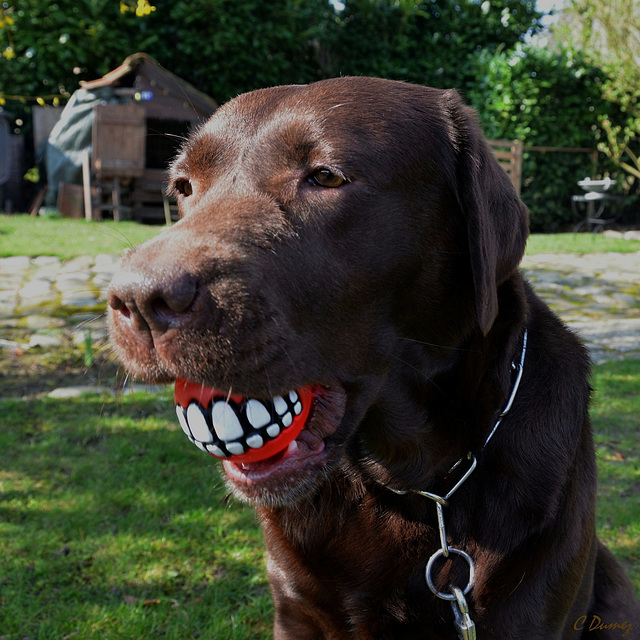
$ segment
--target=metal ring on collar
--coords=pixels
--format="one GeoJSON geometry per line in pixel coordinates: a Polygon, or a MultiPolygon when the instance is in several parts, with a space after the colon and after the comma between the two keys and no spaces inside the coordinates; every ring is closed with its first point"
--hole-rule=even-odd
{"type": "MultiPolygon", "coordinates": [[[[439,591],[432,580],[431,573],[434,563],[440,557],[445,555],[443,549],[438,549],[430,558],[426,567],[425,574],[427,583],[431,591],[439,598],[449,601],[454,601],[456,598],[454,594],[447,594],[439,591]]],[[[463,592],[465,596],[473,587],[475,575],[475,567],[472,558],[464,551],[449,546],[449,553],[457,554],[465,559],[469,566],[469,580],[467,585],[463,592]]]]}

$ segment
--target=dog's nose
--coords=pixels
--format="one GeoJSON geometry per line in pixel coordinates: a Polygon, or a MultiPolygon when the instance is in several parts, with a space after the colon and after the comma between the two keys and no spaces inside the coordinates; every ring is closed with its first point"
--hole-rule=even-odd
{"type": "Polygon", "coordinates": [[[116,274],[109,286],[107,300],[109,305],[114,311],[129,319],[134,330],[142,333],[150,331],[159,334],[184,323],[187,318],[196,298],[198,290],[197,281],[195,277],[179,268],[164,267],[146,270],[124,270],[116,274]]]}

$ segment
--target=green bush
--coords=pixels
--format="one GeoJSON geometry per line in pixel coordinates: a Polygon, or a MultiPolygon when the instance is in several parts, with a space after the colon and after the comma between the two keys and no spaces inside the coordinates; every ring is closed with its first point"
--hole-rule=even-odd
{"type": "Polygon", "coordinates": [[[329,49],[334,74],[375,75],[443,88],[460,87],[465,82],[467,57],[480,51],[494,52],[500,47],[512,48],[527,35],[539,31],[542,14],[535,9],[536,0],[496,0],[481,2],[474,0],[432,0],[424,3],[411,0],[384,1],[378,0],[345,0],[345,9],[338,14],[338,32],[329,49]]]}
{"type": "MultiPolygon", "coordinates": [[[[602,97],[604,73],[586,62],[579,54],[570,50],[554,51],[540,46],[526,45],[493,54],[485,51],[474,58],[472,65],[474,81],[467,85],[467,97],[478,111],[487,136],[491,138],[521,139],[528,146],[587,148],[595,150],[600,133],[598,120],[610,110],[610,105],[602,97]]],[[[529,150],[524,156],[522,197],[530,210],[532,231],[555,231],[572,221],[570,198],[577,190],[576,182],[594,173],[590,153],[544,153],[529,150]]],[[[598,170],[611,169],[606,162],[598,170]]]]}
{"type": "Polygon", "coordinates": [[[323,56],[324,48],[333,40],[336,23],[336,12],[327,0],[273,0],[266,2],[251,0],[194,0],[190,2],[157,3],[158,9],[147,20],[148,26],[156,35],[156,40],[148,47],[148,52],[173,72],[184,78],[221,103],[244,91],[280,84],[308,83],[330,74],[323,56]]]}

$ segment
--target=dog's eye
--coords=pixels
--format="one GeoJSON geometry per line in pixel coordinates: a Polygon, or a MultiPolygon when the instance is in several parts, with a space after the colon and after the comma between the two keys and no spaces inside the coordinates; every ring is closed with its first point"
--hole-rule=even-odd
{"type": "Polygon", "coordinates": [[[180,179],[176,181],[174,187],[176,192],[183,196],[188,197],[193,193],[193,187],[190,181],[186,179],[180,179]]]}
{"type": "Polygon", "coordinates": [[[323,168],[315,171],[309,178],[310,182],[314,185],[329,188],[336,188],[341,186],[346,183],[345,178],[329,169],[323,168]]]}

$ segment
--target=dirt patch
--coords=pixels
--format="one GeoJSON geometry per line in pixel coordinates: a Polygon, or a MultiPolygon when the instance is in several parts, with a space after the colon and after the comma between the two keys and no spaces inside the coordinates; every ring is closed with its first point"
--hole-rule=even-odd
{"type": "Polygon", "coordinates": [[[58,387],[86,385],[100,386],[108,389],[114,387],[118,379],[123,376],[122,368],[116,361],[106,345],[98,346],[91,355],[93,362],[88,365],[86,361],[87,352],[73,345],[70,339],[64,338],[60,347],[38,347],[27,349],[21,347],[3,350],[0,360],[0,397],[11,397],[18,398],[44,394],[58,387]]]}

